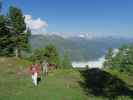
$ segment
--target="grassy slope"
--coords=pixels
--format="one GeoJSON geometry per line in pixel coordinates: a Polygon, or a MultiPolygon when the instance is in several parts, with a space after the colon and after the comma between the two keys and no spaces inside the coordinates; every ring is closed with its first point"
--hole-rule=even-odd
{"type": "Polygon", "coordinates": [[[4,58],[0,59],[0,65],[1,63],[0,69],[1,73],[0,74],[0,91],[3,91],[1,92],[0,93],[0,100],[85,100],[85,96],[82,90],[79,86],[78,81],[80,80],[80,76],[78,72],[71,70],[62,70],[64,71],[58,70],[48,75],[50,76],[46,79],[43,79],[38,86],[39,87],[35,87],[32,85],[30,76],[29,76],[22,74],[18,75],[17,72],[21,70],[21,71],[26,69],[25,67],[29,65],[30,62],[24,61],[26,60],[12,59],[9,58],[3,59],[4,58]]]}
{"type": "MultiPolygon", "coordinates": [[[[29,75],[26,75],[25,71],[27,71],[27,66],[31,63],[29,62],[24,60],[12,58],[0,58],[0,100],[108,100],[108,99],[97,97],[96,97],[90,95],[87,97],[83,91],[83,90],[79,85],[78,83],[81,79],[80,73],[78,71],[72,70],[57,70],[49,74],[48,78],[46,79],[42,79],[42,80],[38,86],[39,87],[34,87],[32,84],[32,83],[31,79],[29,75]]],[[[107,71],[118,76],[127,82],[128,84],[133,85],[133,78],[130,77],[125,75],[118,74],[118,72],[107,71]]],[[[122,97],[118,100],[131,100],[128,98],[122,97]]]]}

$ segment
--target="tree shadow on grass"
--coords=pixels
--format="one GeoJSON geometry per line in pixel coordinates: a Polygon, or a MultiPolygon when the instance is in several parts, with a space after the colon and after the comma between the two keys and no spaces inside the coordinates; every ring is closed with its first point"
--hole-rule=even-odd
{"type": "Polygon", "coordinates": [[[81,75],[83,76],[84,80],[79,82],[81,86],[85,91],[85,92],[87,95],[90,94],[95,96],[99,96],[111,99],[111,100],[113,99],[114,100],[116,97],[121,96],[128,96],[132,98],[133,98],[132,95],[133,97],[133,91],[129,89],[128,85],[123,81],[115,76],[110,74],[110,73],[104,71],[97,68],[92,68],[94,69],[89,69],[80,71],[81,75]]]}

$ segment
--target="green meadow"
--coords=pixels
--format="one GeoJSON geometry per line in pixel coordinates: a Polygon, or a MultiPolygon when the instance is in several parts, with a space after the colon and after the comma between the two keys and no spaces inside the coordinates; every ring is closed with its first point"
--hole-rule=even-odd
{"type": "Polygon", "coordinates": [[[74,70],[56,70],[52,72],[50,72],[47,78],[42,78],[42,79],[37,87],[34,87],[32,83],[31,76],[24,72],[27,71],[27,66],[31,63],[29,62],[24,60],[7,58],[2,58],[4,59],[0,59],[1,66],[0,67],[0,72],[1,70],[0,77],[0,100],[40,100],[84,100],[86,97],[83,92],[78,83],[79,79],[80,80],[80,73],[74,70]]]}
{"type": "MultiPolygon", "coordinates": [[[[86,94],[86,93],[80,84],[83,80],[83,77],[78,70],[74,69],[60,69],[50,72],[47,78],[43,77],[42,77],[40,82],[38,86],[36,87],[33,86],[32,82],[31,77],[28,73],[28,66],[32,63],[28,61],[20,59],[12,58],[1,58],[0,61],[0,100],[109,100],[108,98],[100,96],[95,96],[91,94],[86,94]]],[[[126,82],[131,85],[133,85],[133,78],[126,75],[122,75],[118,74],[119,73],[114,71],[110,72],[114,75],[117,74],[117,76],[121,78],[126,82]]],[[[118,100],[132,100],[131,97],[127,96],[119,96],[115,99],[118,100]]]]}

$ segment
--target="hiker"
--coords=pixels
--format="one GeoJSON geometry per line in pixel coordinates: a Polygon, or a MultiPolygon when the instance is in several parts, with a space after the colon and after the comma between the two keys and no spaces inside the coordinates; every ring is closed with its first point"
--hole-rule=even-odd
{"type": "Polygon", "coordinates": [[[32,78],[33,83],[36,87],[38,83],[39,74],[40,70],[39,69],[39,64],[32,64],[32,65],[30,69],[32,77],[32,78]]]}
{"type": "Polygon", "coordinates": [[[43,74],[44,74],[46,78],[48,74],[48,64],[45,60],[42,65],[43,70],[43,74]]]}

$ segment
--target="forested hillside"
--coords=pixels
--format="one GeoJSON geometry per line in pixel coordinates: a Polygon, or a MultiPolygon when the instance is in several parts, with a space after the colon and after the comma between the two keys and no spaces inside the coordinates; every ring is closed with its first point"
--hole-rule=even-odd
{"type": "Polygon", "coordinates": [[[118,48],[123,44],[127,44],[132,42],[132,39],[130,38],[124,38],[110,37],[98,38],[91,39],[75,37],[64,38],[60,36],[56,35],[32,35],[30,39],[30,41],[32,49],[39,48],[44,48],[46,45],[51,43],[57,47],[61,54],[65,54],[64,53],[66,50],[69,54],[72,61],[84,61],[93,60],[98,58],[104,55],[105,55],[106,52],[108,48],[118,48]]]}

